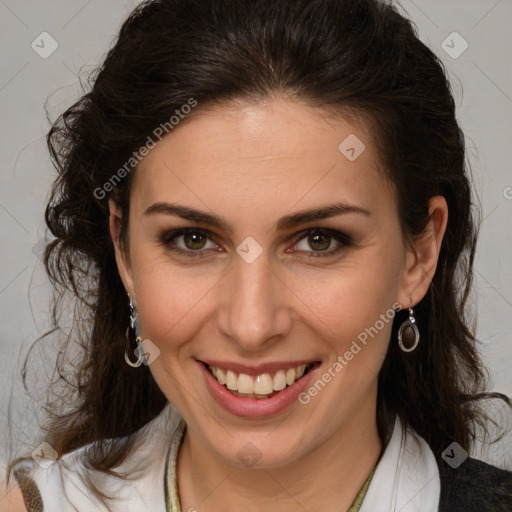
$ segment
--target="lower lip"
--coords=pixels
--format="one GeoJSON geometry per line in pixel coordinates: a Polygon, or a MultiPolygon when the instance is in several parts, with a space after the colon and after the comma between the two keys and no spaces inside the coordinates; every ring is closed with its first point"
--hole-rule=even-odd
{"type": "Polygon", "coordinates": [[[298,401],[299,394],[307,387],[309,382],[320,366],[320,363],[315,363],[308,373],[291,385],[287,387],[272,397],[267,399],[247,398],[237,396],[230,392],[225,386],[220,384],[205,365],[204,363],[198,361],[199,366],[205,378],[206,385],[212,396],[225,410],[237,416],[254,418],[270,416],[278,413],[288,408],[294,403],[298,401]]]}

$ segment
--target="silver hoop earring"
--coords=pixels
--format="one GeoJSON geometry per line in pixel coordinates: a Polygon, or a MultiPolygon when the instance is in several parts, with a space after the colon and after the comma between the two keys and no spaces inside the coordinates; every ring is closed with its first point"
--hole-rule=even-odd
{"type": "Polygon", "coordinates": [[[129,324],[125,332],[126,347],[125,348],[125,360],[128,365],[135,368],[140,366],[143,362],[144,358],[143,350],[139,350],[143,339],[138,335],[138,316],[131,297],[129,296],[130,300],[129,307],[130,309],[129,324]],[[133,350],[135,346],[134,353],[138,356],[137,360],[134,364],[128,356],[128,352],[133,350]]]}
{"type": "Polygon", "coordinates": [[[414,312],[412,308],[409,308],[409,318],[402,323],[398,331],[398,342],[400,347],[402,351],[407,352],[411,352],[416,349],[419,343],[420,336],[418,328],[414,316],[414,312]]]}

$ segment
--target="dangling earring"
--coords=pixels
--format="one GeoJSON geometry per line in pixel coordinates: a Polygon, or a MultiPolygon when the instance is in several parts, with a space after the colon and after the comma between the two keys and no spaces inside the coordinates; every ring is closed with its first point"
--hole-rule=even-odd
{"type": "Polygon", "coordinates": [[[405,352],[410,352],[416,349],[419,343],[420,336],[419,331],[417,327],[413,309],[409,307],[409,318],[402,323],[398,331],[398,342],[401,349],[405,352]]]}
{"type": "Polygon", "coordinates": [[[130,295],[128,295],[130,299],[130,305],[129,303],[130,311],[129,324],[126,330],[125,335],[126,344],[125,351],[125,361],[132,367],[139,367],[143,362],[144,357],[143,352],[140,348],[142,340],[138,333],[138,317],[133,304],[133,300],[130,295]],[[133,363],[129,360],[128,352],[133,350],[134,345],[135,347],[135,352],[138,357],[137,361],[133,363]]]}

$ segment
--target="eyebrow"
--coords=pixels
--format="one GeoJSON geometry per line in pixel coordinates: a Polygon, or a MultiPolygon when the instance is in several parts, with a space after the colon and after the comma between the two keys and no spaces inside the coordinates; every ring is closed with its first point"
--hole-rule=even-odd
{"type": "MultiPolygon", "coordinates": [[[[283,230],[291,228],[304,223],[328,218],[344,214],[353,213],[362,214],[368,216],[372,215],[367,209],[351,204],[340,202],[313,209],[300,211],[295,213],[284,216],[276,223],[276,230],[283,230]]],[[[166,214],[180,217],[187,220],[207,225],[228,231],[233,232],[232,226],[224,219],[216,215],[189,207],[181,205],[164,202],[156,202],[145,210],[144,215],[149,216],[157,214],[166,214]]]]}

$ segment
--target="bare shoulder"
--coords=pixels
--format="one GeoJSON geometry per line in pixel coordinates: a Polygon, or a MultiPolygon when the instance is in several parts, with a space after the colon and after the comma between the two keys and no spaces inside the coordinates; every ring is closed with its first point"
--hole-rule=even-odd
{"type": "Polygon", "coordinates": [[[7,487],[4,483],[0,485],[0,512],[28,512],[23,496],[20,489],[18,485],[12,484],[7,487]]]}

